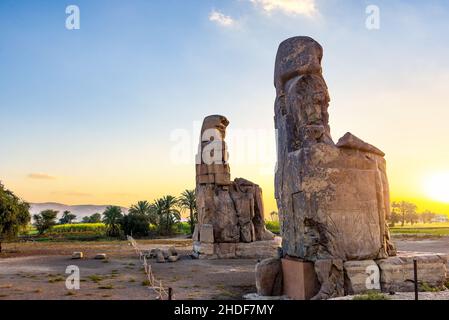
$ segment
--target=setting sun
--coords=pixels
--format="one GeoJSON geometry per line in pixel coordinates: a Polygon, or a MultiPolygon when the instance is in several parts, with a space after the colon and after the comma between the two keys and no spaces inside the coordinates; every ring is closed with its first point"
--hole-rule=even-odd
{"type": "Polygon", "coordinates": [[[430,176],[425,180],[424,189],[428,197],[434,200],[449,203],[449,188],[448,184],[449,180],[449,172],[445,172],[441,173],[437,173],[430,176]]]}

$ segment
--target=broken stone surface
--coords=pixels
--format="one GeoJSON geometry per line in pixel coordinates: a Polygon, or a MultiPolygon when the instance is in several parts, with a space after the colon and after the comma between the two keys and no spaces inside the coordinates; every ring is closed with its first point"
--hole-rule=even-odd
{"type": "Polygon", "coordinates": [[[282,296],[282,266],[281,259],[277,258],[270,258],[261,261],[257,264],[255,269],[257,294],[261,296],[282,296]]]}
{"type": "Polygon", "coordinates": [[[380,271],[378,266],[374,260],[365,260],[361,261],[348,261],[344,263],[345,281],[345,295],[349,295],[360,294],[368,291],[379,290],[381,289],[380,284],[380,271]]]}
{"type": "Polygon", "coordinates": [[[314,298],[325,298],[343,294],[343,261],[380,259],[395,255],[396,251],[391,241],[387,223],[390,207],[389,188],[384,153],[377,148],[348,133],[335,145],[331,136],[328,110],[330,98],[327,86],[322,74],[321,62],[323,55],[323,47],[310,37],[294,37],[282,42],[277,53],[274,80],[276,90],[275,113],[275,127],[277,131],[277,169],[275,177],[275,194],[280,214],[283,241],[282,246],[284,254],[316,263],[315,268],[322,287],[320,293],[314,298]]]}
{"type": "Polygon", "coordinates": [[[343,261],[338,259],[328,259],[326,260],[319,260],[315,261],[314,266],[315,271],[319,282],[321,287],[318,293],[310,300],[323,300],[340,296],[344,296],[344,276],[343,261]]]}
{"type": "Polygon", "coordinates": [[[84,255],[83,252],[73,252],[72,255],[72,259],[83,259],[84,255]]]}
{"type": "Polygon", "coordinates": [[[376,261],[380,269],[380,280],[382,291],[389,292],[389,291],[400,292],[414,291],[414,269],[413,260],[417,259],[418,275],[418,283],[422,285],[426,284],[431,287],[442,287],[446,281],[447,273],[447,256],[443,254],[411,253],[400,252],[397,256],[376,261]]]}

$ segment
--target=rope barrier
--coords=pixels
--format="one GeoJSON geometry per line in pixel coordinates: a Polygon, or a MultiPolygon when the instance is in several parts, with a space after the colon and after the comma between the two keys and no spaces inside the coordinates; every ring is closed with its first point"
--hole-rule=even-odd
{"type": "Polygon", "coordinates": [[[133,237],[127,236],[128,241],[135,251],[143,265],[149,284],[149,288],[154,291],[157,295],[159,300],[164,300],[164,296],[165,297],[169,298],[169,294],[163,286],[162,281],[156,279],[153,274],[151,264],[147,260],[146,255],[139,247],[137,243],[133,237]]]}

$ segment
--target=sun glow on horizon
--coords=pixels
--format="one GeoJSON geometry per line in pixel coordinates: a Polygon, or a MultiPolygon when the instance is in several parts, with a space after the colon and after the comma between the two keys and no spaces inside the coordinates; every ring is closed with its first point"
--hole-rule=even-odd
{"type": "Polygon", "coordinates": [[[434,200],[439,201],[446,203],[449,203],[449,171],[446,172],[438,173],[428,176],[424,182],[424,190],[427,196],[434,200]]]}

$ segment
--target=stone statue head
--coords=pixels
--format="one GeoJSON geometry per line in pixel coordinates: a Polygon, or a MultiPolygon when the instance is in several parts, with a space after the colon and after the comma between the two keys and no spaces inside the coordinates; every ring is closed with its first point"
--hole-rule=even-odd
{"type": "Polygon", "coordinates": [[[293,37],[282,42],[279,47],[276,58],[274,84],[277,89],[281,90],[287,81],[299,75],[312,74],[322,74],[321,62],[323,55],[323,49],[319,43],[309,37],[293,37]]]}
{"type": "Polygon", "coordinates": [[[210,141],[210,139],[205,140],[205,137],[208,136],[207,131],[213,132],[211,131],[216,130],[218,131],[220,135],[222,140],[224,140],[226,135],[226,129],[229,124],[229,122],[226,117],[225,117],[221,115],[210,115],[212,116],[208,116],[204,119],[201,131],[201,137],[202,141],[210,141]]]}

